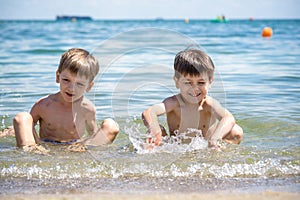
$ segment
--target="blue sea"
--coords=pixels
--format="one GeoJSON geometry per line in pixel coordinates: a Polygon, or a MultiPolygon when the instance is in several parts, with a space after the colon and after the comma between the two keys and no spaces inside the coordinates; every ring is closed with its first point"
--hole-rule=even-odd
{"type": "MultiPolygon", "coordinates": [[[[0,138],[0,194],[78,193],[99,192],[128,193],[200,192],[229,190],[234,191],[255,191],[268,190],[300,192],[300,20],[230,20],[226,23],[214,23],[208,20],[190,20],[188,24],[181,20],[97,20],[93,21],[62,22],[56,21],[0,21],[0,109],[1,129],[11,126],[14,115],[22,111],[28,111],[39,98],[58,91],[59,87],[55,80],[55,74],[62,53],[71,48],[78,47],[92,52],[99,60],[101,70],[95,81],[95,86],[86,96],[96,105],[98,122],[110,116],[119,123],[120,133],[112,145],[97,147],[89,147],[88,151],[80,153],[68,152],[65,146],[47,145],[50,153],[46,155],[23,151],[15,147],[15,137],[9,136],[0,138]],[[209,94],[219,100],[235,117],[237,122],[244,130],[244,138],[240,145],[225,144],[225,150],[218,152],[207,148],[207,142],[201,138],[195,138],[191,144],[181,144],[165,141],[162,146],[149,151],[143,149],[146,130],[141,120],[141,112],[152,104],[161,102],[164,98],[178,93],[173,81],[173,61],[176,53],[187,48],[200,48],[210,55],[216,67],[215,79],[209,94]],[[263,38],[261,34],[262,29],[267,26],[273,28],[273,37],[263,38]]],[[[159,118],[161,124],[166,125],[165,116],[159,118]]]]}

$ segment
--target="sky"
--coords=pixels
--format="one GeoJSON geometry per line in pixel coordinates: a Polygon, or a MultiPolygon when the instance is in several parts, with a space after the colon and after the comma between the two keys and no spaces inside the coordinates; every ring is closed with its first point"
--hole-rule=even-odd
{"type": "Polygon", "coordinates": [[[72,15],[89,16],[95,19],[154,19],[158,18],[171,19],[181,19],[185,18],[194,19],[211,19],[223,14],[230,19],[248,19],[252,17],[255,19],[300,19],[300,0],[216,0],[0,0],[0,19],[39,19],[43,20],[50,19],[54,19],[58,15],[72,15]]]}

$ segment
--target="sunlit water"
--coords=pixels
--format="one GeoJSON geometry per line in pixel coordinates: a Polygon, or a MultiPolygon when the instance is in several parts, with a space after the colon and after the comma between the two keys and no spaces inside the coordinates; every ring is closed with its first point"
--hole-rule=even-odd
{"type": "MultiPolygon", "coordinates": [[[[247,186],[283,186],[299,192],[300,158],[300,83],[300,20],[240,21],[230,21],[225,24],[206,21],[191,21],[188,25],[181,21],[119,21],[65,22],[41,21],[1,21],[0,49],[0,110],[1,128],[11,125],[13,116],[20,111],[29,111],[36,100],[59,89],[55,81],[55,74],[61,54],[66,50],[73,47],[81,47],[93,52],[100,62],[101,72],[97,77],[95,87],[86,96],[93,101],[97,108],[97,117],[99,121],[111,116],[119,123],[121,131],[113,144],[105,147],[90,147],[87,152],[81,153],[68,152],[66,146],[46,146],[51,152],[47,155],[43,155],[21,151],[15,147],[15,138],[11,136],[0,138],[0,193],[37,192],[54,192],[67,190],[86,191],[180,191],[195,191],[243,188],[247,186]],[[243,127],[245,134],[241,145],[224,144],[224,148],[220,153],[207,148],[207,141],[203,140],[200,133],[190,144],[182,144],[175,138],[165,138],[162,146],[150,150],[145,148],[146,130],[141,121],[141,112],[150,105],[160,102],[166,97],[178,93],[173,82],[173,62],[175,54],[185,48],[198,46],[205,50],[212,58],[217,69],[213,86],[210,95],[216,98],[233,113],[239,125],[243,127]],[[261,37],[260,32],[265,25],[273,28],[274,36],[268,39],[261,37]]],[[[166,125],[165,118],[160,117],[161,124],[166,125]]]]}

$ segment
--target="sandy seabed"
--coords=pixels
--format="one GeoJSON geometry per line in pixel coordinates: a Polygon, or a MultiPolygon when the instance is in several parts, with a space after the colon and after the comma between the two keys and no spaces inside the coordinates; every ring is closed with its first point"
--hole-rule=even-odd
{"type": "Polygon", "coordinates": [[[162,194],[112,194],[108,193],[70,194],[23,194],[5,195],[1,195],[0,198],[2,200],[41,200],[39,199],[48,200],[74,200],[81,199],[85,200],[90,199],[113,200],[141,200],[139,199],[148,200],[180,200],[184,199],[189,200],[205,200],[209,199],[218,200],[268,200],[293,200],[300,199],[300,193],[279,192],[271,191],[265,191],[258,193],[240,193],[222,192],[206,193],[190,193],[188,194],[184,193],[162,194]]]}
{"type": "Polygon", "coordinates": [[[86,200],[90,199],[117,200],[159,200],[180,200],[184,199],[189,200],[206,200],[210,199],[215,200],[270,200],[295,200],[300,199],[300,190],[299,177],[264,179],[204,179],[197,177],[179,177],[175,179],[142,177],[130,178],[126,177],[120,178],[83,179],[53,180],[49,179],[45,180],[39,179],[14,178],[0,179],[0,200],[38,200],[42,199],[49,200],[86,200]]]}

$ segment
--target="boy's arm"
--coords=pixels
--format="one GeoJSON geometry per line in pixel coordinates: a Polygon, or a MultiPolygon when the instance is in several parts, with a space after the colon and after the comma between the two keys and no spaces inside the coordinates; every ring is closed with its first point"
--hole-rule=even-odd
{"type": "Polygon", "coordinates": [[[209,146],[214,147],[218,147],[218,141],[223,139],[232,129],[235,124],[235,120],[232,114],[225,108],[216,100],[212,98],[211,97],[209,101],[206,102],[211,106],[212,115],[218,119],[220,121],[219,122],[213,134],[208,138],[209,146]]]}
{"type": "Polygon", "coordinates": [[[145,110],[142,114],[142,118],[145,125],[148,129],[151,135],[155,137],[154,142],[151,138],[148,142],[155,143],[155,145],[159,145],[161,144],[162,136],[162,132],[158,122],[158,116],[159,116],[166,113],[166,111],[164,103],[160,103],[152,106],[145,110]]]}
{"type": "Polygon", "coordinates": [[[30,113],[32,117],[33,121],[33,123],[32,132],[35,140],[37,144],[41,143],[40,139],[37,132],[36,131],[35,127],[37,124],[37,123],[40,119],[40,111],[41,113],[40,109],[41,105],[40,106],[41,102],[41,99],[35,103],[31,109],[30,113]]]}
{"type": "Polygon", "coordinates": [[[96,115],[96,109],[94,108],[89,112],[87,113],[85,121],[86,125],[86,129],[88,133],[89,137],[97,133],[98,128],[97,124],[96,115]]]}

